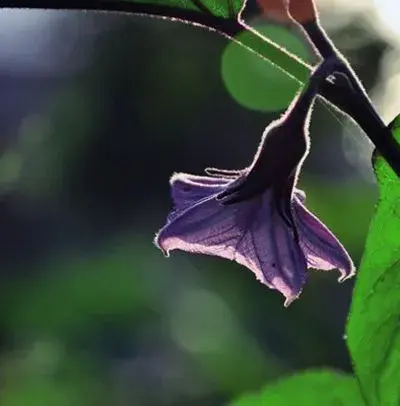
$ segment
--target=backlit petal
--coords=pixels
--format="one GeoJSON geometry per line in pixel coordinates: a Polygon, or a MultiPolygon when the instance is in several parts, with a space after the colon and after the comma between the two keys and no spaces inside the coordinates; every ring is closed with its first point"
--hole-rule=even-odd
{"type": "Polygon", "coordinates": [[[175,173],[170,180],[172,201],[173,199],[174,209],[167,215],[167,222],[171,221],[178,216],[181,212],[205,198],[219,193],[232,180],[228,179],[216,178],[205,176],[199,176],[183,173],[175,173]]]}
{"type": "Polygon", "coordinates": [[[355,270],[354,265],[349,255],[344,247],[329,229],[301,203],[299,199],[294,197],[294,213],[298,229],[300,240],[300,245],[307,259],[308,266],[312,268],[324,270],[338,269],[341,275],[338,281],[342,281],[354,275],[355,270]]]}
{"type": "Polygon", "coordinates": [[[294,239],[293,234],[271,204],[271,196],[266,192],[263,196],[238,204],[227,207],[222,205],[216,201],[214,196],[207,197],[188,208],[182,211],[163,228],[156,237],[155,243],[167,254],[171,250],[178,249],[189,252],[213,255],[233,260],[251,269],[259,280],[271,288],[279,290],[286,298],[285,306],[298,297],[305,281],[307,264],[303,252],[294,239]]]}
{"type": "Polygon", "coordinates": [[[206,197],[220,192],[228,184],[233,181],[229,179],[217,178],[206,176],[199,176],[183,173],[175,173],[170,180],[172,198],[176,208],[180,209],[182,205],[193,204],[206,197]]]}

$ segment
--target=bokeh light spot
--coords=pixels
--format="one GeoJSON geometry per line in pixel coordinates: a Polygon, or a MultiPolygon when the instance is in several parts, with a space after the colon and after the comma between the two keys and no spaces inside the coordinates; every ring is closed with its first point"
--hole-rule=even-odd
{"type": "Polygon", "coordinates": [[[229,308],[223,300],[215,294],[209,291],[202,289],[186,290],[177,298],[172,312],[170,326],[171,330],[171,334],[177,344],[187,351],[199,353],[219,351],[231,337],[235,335],[236,328],[233,317],[229,308]]]}
{"type": "MultiPolygon", "coordinates": [[[[289,104],[296,93],[299,89],[299,83],[287,75],[282,71],[271,63],[250,52],[240,45],[232,41],[225,50],[222,59],[222,76],[225,84],[232,97],[245,107],[253,110],[264,111],[276,111],[285,109],[289,104]]],[[[277,25],[270,24],[256,27],[257,31],[297,56],[306,61],[311,61],[311,53],[309,48],[296,34],[285,28],[277,25]]],[[[252,34],[245,32],[238,36],[239,39],[252,34]]]]}
{"type": "Polygon", "coordinates": [[[398,0],[374,0],[375,9],[379,16],[382,20],[387,28],[391,30],[395,34],[400,34],[400,26],[398,20],[399,20],[400,4],[398,0]]]}
{"type": "Polygon", "coordinates": [[[9,149],[2,157],[0,160],[0,183],[3,188],[6,184],[11,184],[17,180],[19,176],[22,166],[22,159],[21,155],[17,149],[9,149]]]}

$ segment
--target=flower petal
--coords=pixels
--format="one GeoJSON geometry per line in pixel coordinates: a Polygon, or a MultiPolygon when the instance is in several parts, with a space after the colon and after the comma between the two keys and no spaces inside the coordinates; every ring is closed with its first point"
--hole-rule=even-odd
{"type": "Polygon", "coordinates": [[[171,190],[171,194],[174,205],[174,209],[167,215],[167,222],[171,221],[187,208],[195,204],[199,201],[220,192],[232,180],[228,179],[216,178],[205,176],[200,176],[183,173],[174,173],[170,180],[171,190]]]}
{"type": "Polygon", "coordinates": [[[235,247],[235,241],[240,239],[241,235],[241,231],[235,222],[237,216],[241,210],[237,207],[228,210],[221,206],[215,199],[215,195],[211,195],[199,201],[187,208],[183,210],[170,222],[165,225],[160,231],[156,237],[155,243],[167,254],[170,250],[179,249],[189,252],[201,253],[208,254],[210,249],[215,250],[209,255],[217,255],[229,259],[233,259],[234,257],[231,247],[235,247]]]}
{"type": "Polygon", "coordinates": [[[280,291],[286,298],[286,306],[300,295],[305,280],[307,264],[303,252],[294,239],[292,231],[286,225],[272,205],[270,193],[266,194],[255,199],[227,207],[218,203],[214,196],[207,197],[186,209],[182,211],[163,227],[156,237],[155,243],[166,255],[171,250],[178,249],[189,252],[213,255],[233,260],[247,267],[254,272],[257,278],[269,287],[280,291]]]}
{"type": "Polygon", "coordinates": [[[216,178],[207,176],[200,176],[183,173],[174,173],[170,180],[172,198],[175,206],[179,209],[181,205],[193,204],[205,197],[210,196],[221,191],[225,186],[231,182],[231,179],[216,178]]]}
{"type": "Polygon", "coordinates": [[[246,233],[237,249],[236,260],[237,262],[250,268],[256,275],[259,280],[267,285],[280,291],[286,298],[285,305],[286,307],[294,300],[299,297],[307,276],[306,272],[307,264],[303,251],[295,239],[292,231],[286,224],[278,212],[271,203],[271,197],[264,194],[259,209],[255,211],[253,224],[249,232],[246,233]]]}
{"type": "Polygon", "coordinates": [[[294,197],[294,211],[300,239],[300,244],[307,259],[308,266],[315,269],[326,270],[338,269],[341,275],[338,280],[341,282],[353,276],[355,272],[354,265],[349,255],[344,247],[329,229],[315,216],[304,206],[298,198],[294,197]]]}
{"type": "MultiPolygon", "coordinates": [[[[171,192],[176,211],[186,207],[190,204],[194,204],[198,201],[213,194],[219,193],[229,184],[233,183],[232,179],[218,177],[202,176],[184,173],[174,173],[170,179],[171,192]]],[[[294,195],[299,198],[302,203],[305,203],[306,196],[304,191],[294,188],[294,195]]]]}

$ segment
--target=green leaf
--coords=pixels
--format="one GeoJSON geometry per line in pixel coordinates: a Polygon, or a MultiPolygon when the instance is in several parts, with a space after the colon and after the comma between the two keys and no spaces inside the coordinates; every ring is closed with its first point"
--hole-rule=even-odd
{"type": "Polygon", "coordinates": [[[304,406],[314,406],[318,405],[329,406],[360,406],[364,404],[355,379],[351,376],[328,370],[323,370],[319,371],[308,371],[285,378],[268,385],[258,394],[253,393],[243,396],[234,402],[229,406],[289,406],[293,405],[304,406]]]}
{"type": "Polygon", "coordinates": [[[129,2],[141,4],[148,4],[156,6],[163,6],[178,8],[185,10],[198,11],[205,14],[210,14],[217,17],[228,19],[228,18],[235,19],[243,5],[244,0],[128,0],[129,2]]]}
{"type": "MultiPolygon", "coordinates": [[[[203,24],[232,39],[249,50],[256,54],[263,59],[268,61],[290,77],[293,80],[301,84],[307,82],[310,72],[310,66],[301,59],[276,43],[272,40],[247,24],[240,15],[241,10],[245,8],[247,0],[127,0],[126,3],[132,5],[130,12],[135,13],[152,14],[195,23],[203,24]],[[248,33],[241,38],[237,38],[237,35],[244,31],[248,33]],[[136,4],[138,8],[143,6],[143,10],[135,9],[136,4]],[[217,21],[211,21],[213,18],[222,19],[217,21]]],[[[98,0],[99,8],[102,0],[98,0]]],[[[112,0],[108,4],[112,7],[112,0]]],[[[303,51],[299,52],[303,57],[303,51]]]]}
{"type": "MultiPolygon", "coordinates": [[[[371,405],[398,406],[400,402],[400,180],[383,158],[378,156],[375,160],[374,168],[379,185],[380,196],[374,216],[371,222],[364,252],[354,292],[347,329],[348,345],[353,359],[355,370],[365,397],[371,405]]],[[[396,139],[400,142],[400,115],[391,123],[390,127],[396,139]]]]}

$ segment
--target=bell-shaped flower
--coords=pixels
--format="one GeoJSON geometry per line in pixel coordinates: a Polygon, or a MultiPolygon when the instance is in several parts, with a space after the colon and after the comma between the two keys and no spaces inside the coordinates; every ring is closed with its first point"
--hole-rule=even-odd
{"type": "Polygon", "coordinates": [[[309,113],[320,82],[332,73],[337,65],[335,60],[326,60],[315,70],[306,89],[293,103],[284,116],[267,127],[259,148],[251,166],[245,169],[234,171],[214,169],[205,170],[211,176],[199,176],[180,173],[173,175],[170,182],[174,209],[168,216],[166,225],[156,234],[155,243],[167,256],[171,250],[178,249],[189,252],[213,255],[232,260],[250,269],[262,283],[273,289],[279,290],[286,298],[285,307],[299,296],[306,280],[308,267],[324,270],[339,269],[341,282],[354,274],[354,268],[351,258],[332,232],[305,207],[305,193],[295,187],[301,165],[308,152],[309,142],[307,132],[309,113]]]}

